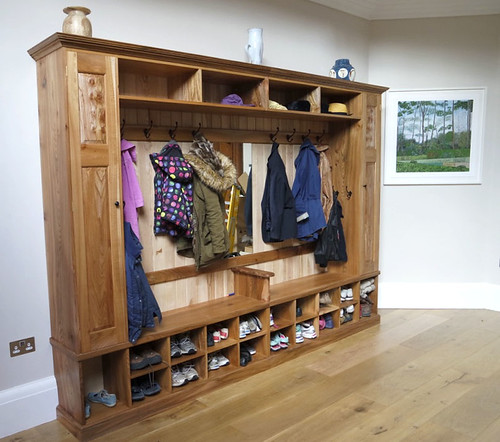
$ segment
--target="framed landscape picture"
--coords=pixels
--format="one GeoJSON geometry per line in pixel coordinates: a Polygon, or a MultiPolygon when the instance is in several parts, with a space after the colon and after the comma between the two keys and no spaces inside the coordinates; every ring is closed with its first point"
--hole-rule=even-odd
{"type": "Polygon", "coordinates": [[[386,94],[385,135],[384,184],[402,185],[409,184],[481,184],[481,170],[485,100],[485,88],[473,88],[471,89],[408,90],[389,90],[386,94]]]}

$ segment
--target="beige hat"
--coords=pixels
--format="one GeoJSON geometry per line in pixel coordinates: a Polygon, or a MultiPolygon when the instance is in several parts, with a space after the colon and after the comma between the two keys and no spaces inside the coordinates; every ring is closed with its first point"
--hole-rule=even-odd
{"type": "Polygon", "coordinates": [[[347,108],[347,106],[343,103],[330,103],[328,107],[328,113],[340,114],[344,115],[348,115],[347,108]]]}
{"type": "Polygon", "coordinates": [[[284,106],[282,105],[277,102],[270,100],[269,101],[269,109],[285,110],[289,110],[284,106]]]}

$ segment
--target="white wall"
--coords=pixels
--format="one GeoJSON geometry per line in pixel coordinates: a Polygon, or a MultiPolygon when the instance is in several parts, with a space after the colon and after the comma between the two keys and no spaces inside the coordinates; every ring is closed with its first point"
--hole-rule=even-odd
{"type": "MultiPolygon", "coordinates": [[[[45,258],[39,150],[35,62],[27,55],[27,50],[54,32],[60,31],[64,16],[62,9],[70,4],[65,0],[9,2],[0,15],[0,55],[4,65],[0,72],[0,132],[2,136],[0,167],[0,187],[2,191],[0,230],[3,240],[3,249],[0,255],[1,304],[0,315],[0,437],[54,418],[57,401],[49,340],[50,333],[45,258]],[[8,342],[35,335],[37,349],[35,353],[12,358],[8,355],[8,342]]],[[[246,61],[244,49],[249,27],[264,27],[264,64],[301,71],[326,75],[336,58],[349,58],[357,70],[357,80],[367,82],[368,76],[369,22],[301,0],[255,0],[251,2],[230,0],[188,0],[183,2],[176,0],[111,0],[107,1],[89,0],[82,3],[92,10],[91,19],[95,37],[128,42],[242,61],[246,61]]]]}
{"type": "Polygon", "coordinates": [[[419,19],[378,21],[372,23],[369,72],[369,82],[387,85],[394,89],[445,88],[487,86],[487,105],[485,122],[483,181],[481,185],[403,186],[382,186],[381,235],[381,307],[450,307],[459,306],[500,309],[500,205],[499,200],[500,180],[499,119],[500,97],[500,15],[490,16],[423,20],[419,19]]]}

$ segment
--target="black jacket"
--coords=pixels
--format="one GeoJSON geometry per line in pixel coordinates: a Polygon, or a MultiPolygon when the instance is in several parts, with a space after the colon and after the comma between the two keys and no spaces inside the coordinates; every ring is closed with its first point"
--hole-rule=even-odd
{"type": "Polygon", "coordinates": [[[343,218],[341,205],[337,198],[335,197],[330,211],[329,218],[326,228],[321,233],[317,242],[314,254],[316,263],[323,267],[327,266],[328,261],[339,261],[343,262],[347,261],[347,256],[345,238],[342,225],[341,218],[343,218]]]}
{"type": "Polygon", "coordinates": [[[279,154],[278,150],[279,144],[274,142],[272,148],[267,164],[267,172],[263,196],[261,203],[262,215],[262,240],[267,243],[283,241],[297,236],[297,226],[295,208],[295,201],[289,185],[284,164],[279,154]]]}

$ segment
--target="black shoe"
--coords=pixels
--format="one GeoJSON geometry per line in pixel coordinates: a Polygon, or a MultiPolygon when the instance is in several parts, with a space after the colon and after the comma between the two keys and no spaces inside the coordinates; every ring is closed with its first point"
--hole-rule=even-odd
{"type": "Polygon", "coordinates": [[[214,346],[213,332],[209,331],[207,333],[207,346],[210,347],[214,346]]]}
{"type": "Polygon", "coordinates": [[[246,366],[252,359],[252,357],[249,351],[245,349],[241,349],[240,352],[240,366],[246,366]]]}
{"type": "Polygon", "coordinates": [[[297,307],[296,310],[296,317],[298,317],[302,316],[302,311],[301,307],[297,307]]]}

